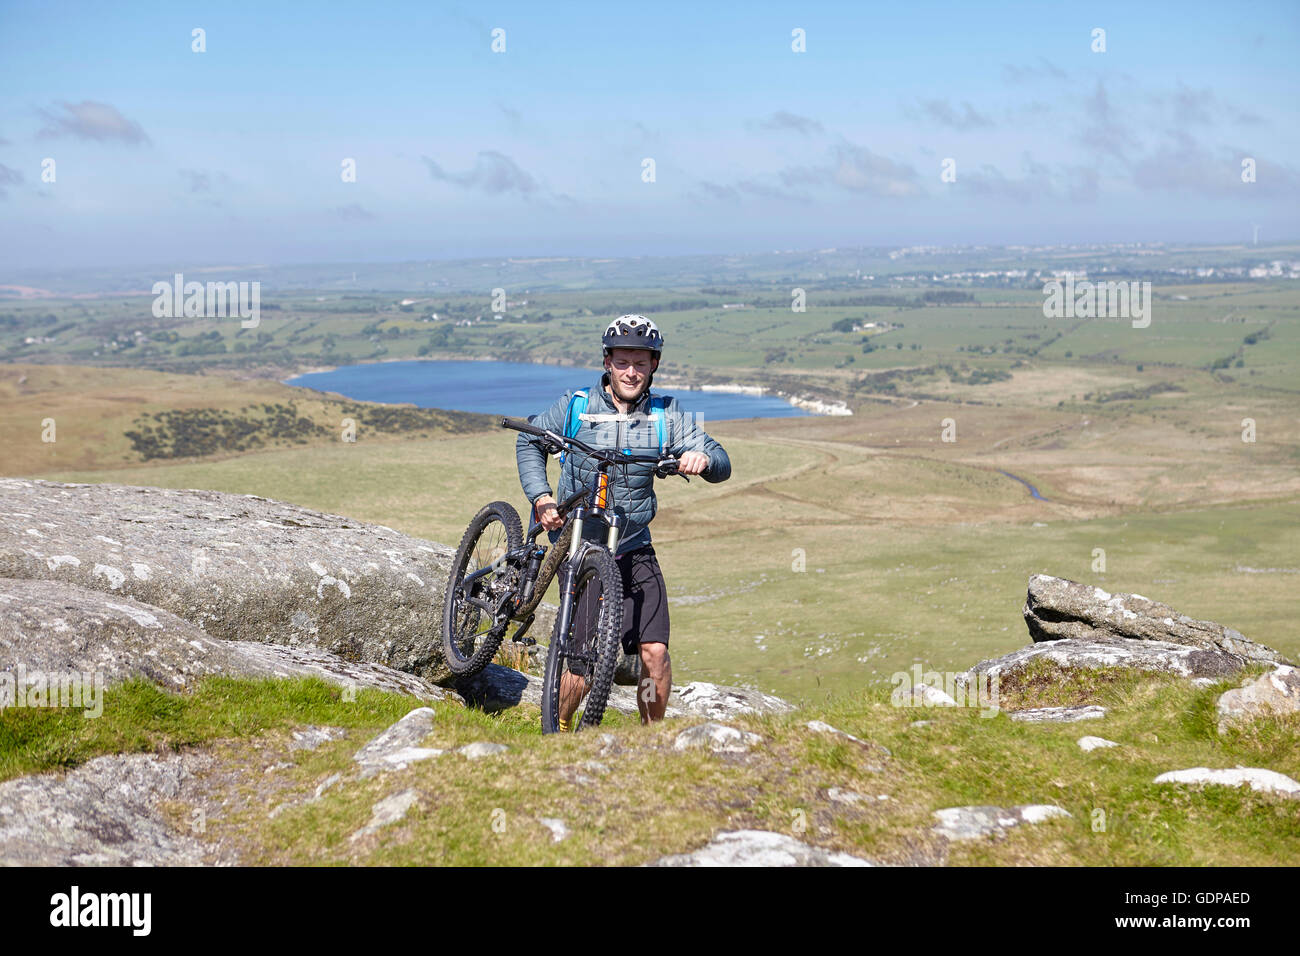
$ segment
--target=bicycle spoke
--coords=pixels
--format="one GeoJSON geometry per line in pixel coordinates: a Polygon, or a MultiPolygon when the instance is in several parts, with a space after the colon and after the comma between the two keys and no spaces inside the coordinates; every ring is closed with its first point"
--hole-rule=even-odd
{"type": "MultiPolygon", "coordinates": [[[[507,552],[507,538],[505,526],[500,521],[492,521],[480,534],[466,560],[465,576],[487,568],[493,569],[470,584],[469,596],[495,604],[500,593],[502,563],[507,552]]],[[[472,654],[479,637],[490,630],[494,623],[491,616],[475,605],[462,598],[457,606],[457,644],[466,656],[472,654]]]]}
{"type": "Polygon", "coordinates": [[[601,601],[600,592],[600,580],[593,571],[584,574],[575,588],[573,619],[567,642],[567,664],[579,663],[585,679],[589,679],[596,660],[594,650],[601,601]]]}
{"type": "Polygon", "coordinates": [[[522,539],[517,512],[507,502],[495,501],[483,507],[467,527],[456,553],[444,593],[442,640],[443,657],[453,674],[463,677],[478,673],[492,661],[515,609],[518,566],[510,557],[521,549],[522,539]]]}

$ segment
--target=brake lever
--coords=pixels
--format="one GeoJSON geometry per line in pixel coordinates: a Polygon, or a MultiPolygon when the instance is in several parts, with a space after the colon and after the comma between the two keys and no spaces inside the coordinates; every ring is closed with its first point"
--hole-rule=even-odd
{"type": "Polygon", "coordinates": [[[673,470],[669,471],[665,470],[665,466],[661,465],[655,469],[657,477],[665,478],[671,475],[675,474],[689,483],[690,480],[688,476],[680,473],[676,469],[678,463],[678,459],[670,459],[673,470]]]}

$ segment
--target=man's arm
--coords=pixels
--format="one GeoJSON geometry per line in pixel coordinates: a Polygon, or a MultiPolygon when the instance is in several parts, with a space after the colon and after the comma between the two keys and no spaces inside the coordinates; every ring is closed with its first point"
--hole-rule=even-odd
{"type": "MultiPolygon", "coordinates": [[[[518,470],[522,488],[531,506],[541,495],[554,494],[546,475],[547,456],[544,450],[538,446],[532,436],[520,433],[516,442],[516,454],[518,470]]],[[[533,425],[562,435],[569,401],[574,393],[570,390],[554,404],[533,419],[533,425]]]]}
{"type": "Polygon", "coordinates": [[[670,421],[669,435],[671,446],[667,451],[676,458],[687,452],[701,452],[709,458],[709,465],[701,476],[708,482],[715,483],[727,480],[731,473],[730,459],[724,448],[701,428],[697,414],[683,411],[674,397],[669,407],[670,421]]]}

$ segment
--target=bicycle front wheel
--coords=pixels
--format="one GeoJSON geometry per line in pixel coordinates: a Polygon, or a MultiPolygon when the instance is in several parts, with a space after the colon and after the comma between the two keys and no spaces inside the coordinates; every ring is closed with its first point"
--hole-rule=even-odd
{"type": "Polygon", "coordinates": [[[483,605],[494,608],[519,586],[517,568],[505,562],[506,554],[522,547],[522,534],[519,515],[509,503],[497,501],[485,506],[473,519],[465,532],[449,573],[443,612],[443,651],[448,666],[457,676],[470,676],[484,669],[493,659],[509,625],[510,615],[506,612],[499,621],[483,605]]]}
{"type": "Polygon", "coordinates": [[[575,731],[601,724],[612,686],[619,655],[623,623],[623,603],[622,580],[616,562],[606,549],[590,546],[581,553],[577,572],[573,578],[572,614],[567,631],[560,633],[561,621],[558,615],[548,652],[542,691],[542,733],[558,733],[560,713],[571,709],[570,723],[575,731]],[[581,720],[575,720],[576,708],[582,702],[583,706],[581,720]]]}

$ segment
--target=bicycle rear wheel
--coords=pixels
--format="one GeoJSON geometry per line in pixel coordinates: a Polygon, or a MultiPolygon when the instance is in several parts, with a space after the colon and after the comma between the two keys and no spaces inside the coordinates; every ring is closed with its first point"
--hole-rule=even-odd
{"type": "Polygon", "coordinates": [[[544,734],[559,732],[559,718],[563,696],[580,694],[582,687],[587,689],[581,720],[571,719],[574,731],[601,724],[612,686],[620,650],[623,621],[622,579],[615,561],[606,549],[588,546],[580,555],[574,586],[572,619],[566,633],[559,633],[561,621],[557,618],[547,657],[542,692],[542,728],[544,734]]]}
{"type": "Polygon", "coordinates": [[[519,515],[509,503],[497,501],[484,506],[467,527],[452,565],[444,598],[442,643],[446,662],[455,675],[468,676],[478,673],[492,661],[509,626],[510,614],[506,613],[499,621],[489,612],[469,599],[495,607],[519,585],[517,568],[502,562],[506,553],[522,547],[522,534],[519,515]],[[492,568],[465,586],[465,578],[486,568],[492,568]]]}

